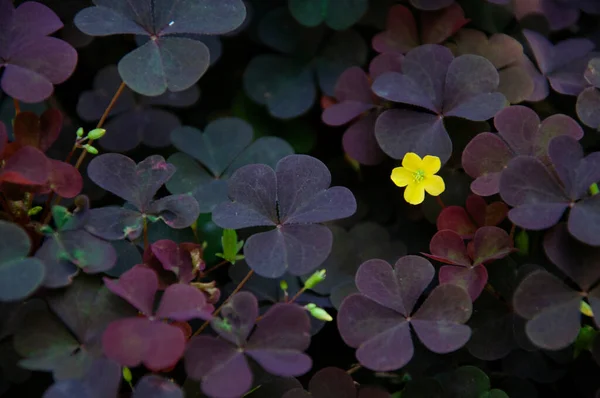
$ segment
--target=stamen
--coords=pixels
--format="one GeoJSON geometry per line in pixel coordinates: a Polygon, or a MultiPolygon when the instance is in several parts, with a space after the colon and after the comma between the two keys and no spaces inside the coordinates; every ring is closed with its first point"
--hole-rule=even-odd
{"type": "Polygon", "coordinates": [[[414,181],[418,183],[423,181],[425,177],[425,171],[421,169],[419,169],[415,171],[413,175],[414,181]]]}

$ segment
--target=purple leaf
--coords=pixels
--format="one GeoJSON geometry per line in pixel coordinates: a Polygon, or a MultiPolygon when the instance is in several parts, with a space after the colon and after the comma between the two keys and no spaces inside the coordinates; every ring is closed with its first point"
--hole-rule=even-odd
{"type": "Polygon", "coordinates": [[[462,165],[466,173],[475,178],[471,185],[471,189],[475,194],[483,196],[489,196],[498,193],[501,173],[513,156],[512,152],[504,141],[494,133],[480,133],[471,140],[464,150],[462,156],[462,165]]]}
{"type": "Polygon", "coordinates": [[[442,266],[439,271],[439,284],[450,284],[455,285],[467,291],[472,301],[474,301],[479,297],[488,281],[488,274],[486,268],[482,265],[471,267],[464,267],[448,265],[446,266],[442,266]]]}
{"type": "Polygon", "coordinates": [[[583,76],[594,45],[590,40],[582,38],[565,40],[553,46],[545,37],[536,32],[525,29],[523,32],[535,56],[535,58],[542,74],[549,80],[554,90],[562,94],[569,95],[577,95],[585,88],[587,84],[583,76]]]}
{"type": "MultiPolygon", "coordinates": [[[[182,244],[178,244],[173,241],[165,239],[161,239],[150,245],[151,255],[160,263],[160,267],[175,274],[179,282],[186,283],[190,283],[195,278],[197,271],[203,269],[197,269],[195,264],[192,263],[192,253],[182,244]]],[[[148,264],[152,262],[151,258],[147,260],[144,255],[144,263],[148,264]]],[[[204,266],[199,264],[199,268],[204,266]]]]}
{"type": "Polygon", "coordinates": [[[385,159],[385,155],[378,145],[375,135],[375,124],[378,117],[374,114],[369,114],[352,124],[344,133],[342,140],[344,151],[353,159],[364,165],[376,165],[380,163],[385,159]]]}
{"type": "Polygon", "coordinates": [[[148,214],[158,215],[168,226],[174,229],[179,229],[186,228],[193,224],[198,218],[200,211],[199,206],[195,198],[186,194],[180,194],[167,196],[152,202],[147,210],[148,214]]]}
{"type": "Polygon", "coordinates": [[[92,160],[88,167],[88,175],[96,184],[110,192],[132,203],[141,211],[145,211],[158,189],[175,173],[175,168],[164,160],[163,156],[153,155],[136,165],[134,161],[123,155],[111,153],[99,155],[92,160]]]}
{"type": "Polygon", "coordinates": [[[0,244],[0,301],[14,301],[23,299],[33,293],[43,283],[46,273],[44,264],[36,258],[27,258],[31,245],[31,241],[27,233],[17,225],[6,221],[0,221],[0,234],[3,238],[0,244]]]}
{"type": "Polygon", "coordinates": [[[571,289],[556,277],[545,271],[539,270],[531,273],[523,280],[516,290],[513,299],[515,311],[524,318],[529,319],[526,328],[527,336],[538,347],[551,350],[556,350],[564,348],[571,344],[576,338],[579,331],[581,322],[580,307],[581,298],[580,293],[571,289]]]}
{"type": "Polygon", "coordinates": [[[96,36],[101,36],[125,33],[131,33],[156,37],[125,56],[119,63],[119,72],[126,83],[135,91],[145,95],[160,95],[168,89],[172,91],[181,91],[191,87],[203,74],[209,66],[209,53],[207,47],[200,41],[168,35],[173,34],[220,34],[228,32],[241,25],[246,16],[246,10],[242,0],[228,0],[217,5],[204,0],[200,2],[181,1],[174,5],[162,1],[150,7],[131,3],[105,2],[96,1],[100,6],[87,8],[78,13],[75,18],[75,25],[85,33],[96,36]],[[186,62],[188,56],[201,61],[193,63],[186,62]],[[160,64],[160,68],[153,67],[160,64]]]}
{"type": "Polygon", "coordinates": [[[2,89],[10,96],[20,101],[31,103],[41,102],[49,97],[53,91],[53,85],[64,82],[73,73],[77,60],[77,51],[67,43],[59,39],[46,36],[55,32],[63,26],[60,20],[54,12],[45,5],[35,2],[27,2],[14,9],[11,2],[7,0],[2,0],[2,16],[0,16],[0,42],[4,43],[0,49],[0,69],[3,65],[5,69],[1,82],[2,89]]]}
{"type": "Polygon", "coordinates": [[[126,238],[135,239],[141,235],[143,224],[142,214],[136,211],[114,206],[109,206],[102,208],[94,209],[90,210],[90,218],[85,227],[88,232],[104,239],[111,240],[120,240],[126,238]]]}
{"type": "Polygon", "coordinates": [[[556,224],[569,205],[570,201],[559,184],[542,163],[533,157],[519,156],[509,162],[500,179],[500,194],[503,200],[514,208],[510,210],[508,215],[512,222],[524,228],[537,230],[546,229],[556,224]]]}
{"type": "Polygon", "coordinates": [[[193,286],[181,283],[177,283],[170,286],[165,290],[158,308],[155,315],[160,318],[166,318],[178,321],[187,321],[191,319],[197,318],[209,321],[212,317],[210,309],[207,310],[207,304],[205,295],[200,290],[193,286]]]}
{"type": "MultiPolygon", "coordinates": [[[[439,108],[432,100],[428,93],[421,88],[417,81],[413,80],[410,76],[396,72],[388,72],[378,77],[374,82],[372,88],[375,94],[382,98],[390,101],[418,106],[425,108],[434,112],[438,112],[439,108]]],[[[405,63],[408,58],[410,54],[406,58],[405,63]]]]}
{"type": "Polygon", "coordinates": [[[473,265],[478,265],[486,263],[493,260],[497,260],[505,257],[514,251],[512,239],[505,230],[492,226],[485,226],[478,229],[472,241],[473,247],[473,265]]]}
{"type": "Polygon", "coordinates": [[[286,270],[295,275],[302,275],[315,269],[325,260],[331,251],[332,243],[332,233],[325,225],[308,225],[285,225],[271,231],[254,234],[246,240],[244,251],[248,264],[259,275],[270,278],[276,278],[282,276],[286,270]]]}
{"type": "MultiPolygon", "coordinates": [[[[94,90],[84,91],[79,97],[77,105],[77,112],[80,117],[86,121],[95,121],[100,119],[105,110],[108,106],[114,94],[120,86],[121,80],[116,66],[111,65],[102,69],[95,75],[93,84],[94,90]]],[[[113,116],[131,109],[135,106],[135,100],[133,94],[129,88],[125,87],[108,115],[113,116]]]]}
{"type": "Polygon", "coordinates": [[[471,329],[463,324],[470,318],[472,310],[471,300],[465,289],[449,284],[439,285],[434,289],[420,308],[414,315],[411,324],[420,340],[427,348],[436,353],[446,353],[454,351],[466,344],[471,335],[471,329]]]}
{"type": "Polygon", "coordinates": [[[317,398],[335,397],[336,398],[356,398],[357,394],[353,379],[341,369],[333,367],[328,367],[318,371],[311,379],[309,383],[309,388],[311,395],[317,398]]]}
{"type": "Polygon", "coordinates": [[[137,383],[133,392],[132,398],[184,398],[184,393],[179,386],[172,381],[156,375],[149,374],[142,377],[138,383],[137,383]]]}
{"type": "Polygon", "coordinates": [[[147,316],[151,316],[153,312],[154,297],[158,289],[158,278],[155,272],[148,268],[140,266],[136,266],[121,275],[120,279],[114,280],[105,277],[104,282],[108,289],[115,294],[124,299],[140,311],[147,316]]]}
{"type": "Polygon", "coordinates": [[[568,4],[559,0],[543,0],[539,1],[535,1],[515,2],[514,7],[514,13],[518,20],[520,20],[529,15],[534,14],[542,14],[548,22],[551,30],[563,30],[575,24],[579,18],[580,12],[574,4],[568,4]]]}
{"type": "Polygon", "coordinates": [[[121,370],[119,365],[112,361],[104,358],[98,358],[93,361],[82,379],[75,379],[61,380],[56,382],[48,389],[44,393],[43,398],[67,398],[75,396],[83,398],[100,398],[117,396],[121,377],[121,370]]]}
{"type": "Polygon", "coordinates": [[[582,244],[570,237],[565,224],[561,223],[556,226],[551,230],[547,232],[544,238],[544,249],[547,256],[551,261],[583,290],[588,291],[600,278],[600,265],[598,253],[599,249],[582,244]]]}
{"type": "Polygon", "coordinates": [[[259,315],[258,302],[255,296],[251,293],[242,291],[236,294],[226,303],[221,312],[221,316],[225,322],[225,324],[219,318],[215,318],[211,324],[212,328],[223,338],[236,345],[240,346],[244,344],[255,325],[255,321],[259,315]],[[232,328],[225,327],[226,324],[232,328]]]}
{"type": "Polygon", "coordinates": [[[477,227],[465,209],[459,206],[448,206],[442,210],[437,219],[436,224],[438,231],[446,230],[450,230],[458,234],[462,239],[470,239],[476,231],[477,227]]]}
{"type": "Polygon", "coordinates": [[[185,367],[187,375],[193,379],[202,381],[202,391],[211,396],[219,398],[234,398],[244,394],[252,385],[253,376],[245,356],[234,346],[223,340],[217,340],[208,336],[197,336],[189,341],[185,354],[185,367]],[[232,378],[236,382],[231,382],[232,378]]]}
{"type": "Polygon", "coordinates": [[[600,129],[600,91],[594,87],[588,87],[581,92],[578,97],[576,107],[577,114],[582,123],[594,129],[600,129]]]}
{"type": "Polygon", "coordinates": [[[369,74],[372,80],[376,80],[380,76],[388,72],[401,72],[401,66],[404,56],[400,54],[394,53],[384,53],[378,55],[374,57],[369,65],[369,74]]]}
{"type": "Polygon", "coordinates": [[[430,242],[430,247],[431,255],[427,256],[441,262],[467,267],[471,267],[472,261],[467,251],[467,249],[463,240],[458,234],[450,230],[440,230],[432,238],[430,242]]]}
{"type": "Polygon", "coordinates": [[[358,116],[374,107],[369,78],[361,68],[357,67],[351,67],[341,74],[335,86],[335,96],[338,101],[338,103],[331,106],[325,110],[322,116],[323,122],[329,125],[336,126],[342,125],[347,123],[358,116]]]}
{"type": "Polygon", "coordinates": [[[442,9],[449,6],[454,3],[454,0],[410,0],[410,3],[416,8],[422,10],[437,10],[442,9]]]}
{"type": "Polygon", "coordinates": [[[356,284],[361,294],[381,305],[394,310],[407,317],[411,314],[416,301],[434,277],[434,269],[426,259],[416,256],[404,256],[397,261],[393,269],[388,263],[382,260],[369,260],[361,265],[356,274],[356,284]]]}
{"type": "Polygon", "coordinates": [[[379,116],[375,125],[375,135],[380,147],[386,154],[395,159],[402,159],[407,152],[415,152],[420,156],[431,155],[438,156],[444,164],[449,158],[452,151],[452,143],[445,128],[441,117],[435,115],[408,110],[393,109],[384,112],[379,116]]]}
{"type": "Polygon", "coordinates": [[[175,326],[143,318],[127,318],[115,321],[110,324],[102,335],[103,350],[106,356],[124,366],[132,367],[143,364],[151,370],[157,371],[175,365],[184,353],[185,345],[185,337],[181,329],[175,326]]]}
{"type": "Polygon", "coordinates": [[[600,204],[600,197],[596,195],[578,202],[577,204],[573,206],[569,214],[568,229],[572,236],[589,245],[600,246],[600,237],[598,229],[599,224],[600,204]]]}

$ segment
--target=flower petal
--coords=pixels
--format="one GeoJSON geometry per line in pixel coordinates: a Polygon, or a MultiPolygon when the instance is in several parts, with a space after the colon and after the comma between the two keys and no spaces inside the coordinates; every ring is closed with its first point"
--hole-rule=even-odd
{"type": "Polygon", "coordinates": [[[427,155],[423,158],[421,167],[425,172],[427,176],[436,174],[440,169],[441,167],[441,163],[440,158],[436,156],[427,155]]]}
{"type": "Polygon", "coordinates": [[[395,185],[401,187],[405,187],[410,183],[414,181],[414,173],[410,171],[403,167],[397,167],[392,170],[391,178],[395,185]]]}
{"type": "Polygon", "coordinates": [[[425,178],[425,179],[422,183],[423,188],[427,191],[427,193],[433,196],[437,196],[441,194],[445,189],[445,184],[443,179],[440,176],[434,175],[433,176],[429,176],[425,178]]]}
{"type": "Polygon", "coordinates": [[[405,154],[402,162],[402,166],[410,171],[414,172],[422,168],[422,160],[417,154],[412,152],[409,152],[405,154]]]}
{"type": "Polygon", "coordinates": [[[423,202],[425,196],[424,187],[422,183],[410,183],[406,188],[404,194],[404,199],[409,203],[413,205],[417,205],[423,202]]]}

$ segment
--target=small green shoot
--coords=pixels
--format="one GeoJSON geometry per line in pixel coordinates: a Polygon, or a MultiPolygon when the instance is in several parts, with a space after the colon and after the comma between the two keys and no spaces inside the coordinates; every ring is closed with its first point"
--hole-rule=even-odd
{"type": "Polygon", "coordinates": [[[311,289],[315,287],[318,284],[325,280],[326,276],[326,271],[325,269],[321,269],[312,274],[306,281],[304,284],[305,289],[311,289]]]}
{"type": "Polygon", "coordinates": [[[238,241],[236,231],[232,229],[224,229],[221,239],[223,253],[216,253],[215,255],[233,264],[237,261],[244,259],[244,255],[238,254],[243,247],[244,241],[238,241]]]}
{"type": "Polygon", "coordinates": [[[303,307],[315,318],[322,321],[329,322],[333,320],[333,319],[330,314],[329,314],[323,309],[317,306],[313,302],[308,304],[303,307]]]}
{"type": "Polygon", "coordinates": [[[529,253],[529,236],[525,230],[522,230],[516,234],[515,239],[515,245],[519,251],[518,253],[524,256],[528,255],[529,253]]]}
{"type": "Polygon", "coordinates": [[[575,359],[584,351],[590,351],[594,340],[598,333],[595,329],[588,325],[585,325],[581,327],[577,337],[574,344],[574,351],[573,353],[575,359]]]}

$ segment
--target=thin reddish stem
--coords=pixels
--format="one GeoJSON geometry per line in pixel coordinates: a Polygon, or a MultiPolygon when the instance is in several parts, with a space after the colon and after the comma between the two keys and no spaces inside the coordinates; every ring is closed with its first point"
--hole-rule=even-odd
{"type": "Polygon", "coordinates": [[[205,276],[224,265],[230,263],[226,260],[224,260],[212,267],[206,271],[202,273],[202,276],[205,276]]]}
{"type": "Polygon", "coordinates": [[[347,374],[350,375],[354,373],[363,367],[361,366],[363,365],[358,364],[356,365],[355,365],[346,371],[347,374]]]}
{"type": "Polygon", "coordinates": [[[15,115],[18,115],[21,111],[20,104],[18,100],[13,98],[13,102],[15,110],[15,115]]]}
{"type": "Polygon", "coordinates": [[[447,208],[446,207],[443,201],[439,195],[438,197],[437,195],[436,200],[439,206],[443,209],[447,208]]]}
{"type": "MultiPolygon", "coordinates": [[[[227,303],[228,303],[233,296],[239,292],[248,281],[255,272],[251,269],[246,276],[240,282],[231,294],[213,313],[213,317],[216,317],[227,303]]],[[[192,336],[193,337],[198,335],[208,327],[210,321],[206,321],[192,336]]]]}
{"type": "Polygon", "coordinates": [[[296,300],[306,291],[306,287],[302,287],[288,302],[288,303],[292,303],[296,300]]]}
{"type": "Polygon", "coordinates": [[[148,224],[147,219],[145,216],[143,219],[143,235],[144,247],[144,251],[146,251],[147,250],[149,245],[148,232],[148,224]]]}
{"type": "Polygon", "coordinates": [[[516,225],[513,223],[511,227],[511,229],[509,235],[511,240],[514,241],[514,237],[516,229],[516,225]]]}

